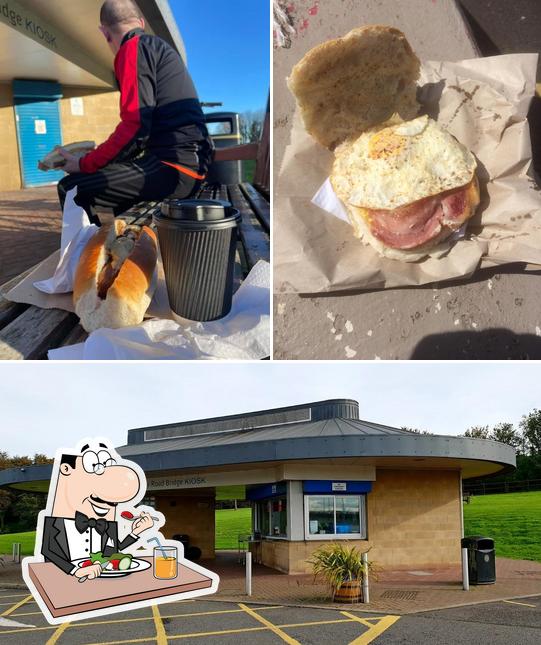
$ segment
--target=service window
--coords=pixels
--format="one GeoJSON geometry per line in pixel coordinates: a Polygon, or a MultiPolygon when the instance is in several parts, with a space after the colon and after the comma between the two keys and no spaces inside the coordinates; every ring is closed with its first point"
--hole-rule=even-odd
{"type": "Polygon", "coordinates": [[[366,539],[365,504],[365,495],[305,495],[304,499],[305,513],[305,539],[353,538],[366,539]]]}
{"type": "Polygon", "coordinates": [[[257,530],[265,537],[287,537],[287,500],[285,496],[283,497],[275,497],[265,500],[261,500],[256,503],[257,530]]]}

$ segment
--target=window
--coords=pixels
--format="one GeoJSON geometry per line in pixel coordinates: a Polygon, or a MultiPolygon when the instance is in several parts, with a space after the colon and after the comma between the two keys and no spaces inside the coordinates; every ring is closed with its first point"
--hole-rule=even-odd
{"type": "Polygon", "coordinates": [[[287,501],[285,496],[258,501],[256,505],[257,530],[261,532],[262,536],[269,537],[287,537],[287,501]]]}
{"type": "Polygon", "coordinates": [[[305,495],[305,539],[348,538],[366,538],[365,501],[365,495],[305,495]]]}
{"type": "Polygon", "coordinates": [[[223,121],[219,121],[207,122],[207,130],[211,136],[228,134],[232,134],[232,122],[227,120],[223,121]]]}

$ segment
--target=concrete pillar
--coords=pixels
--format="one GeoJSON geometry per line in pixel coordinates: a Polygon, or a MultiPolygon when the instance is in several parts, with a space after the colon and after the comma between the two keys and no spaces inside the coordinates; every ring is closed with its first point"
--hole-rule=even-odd
{"type": "Polygon", "coordinates": [[[287,494],[288,534],[287,536],[289,541],[300,541],[304,540],[304,506],[302,485],[302,481],[288,481],[287,494]]]}

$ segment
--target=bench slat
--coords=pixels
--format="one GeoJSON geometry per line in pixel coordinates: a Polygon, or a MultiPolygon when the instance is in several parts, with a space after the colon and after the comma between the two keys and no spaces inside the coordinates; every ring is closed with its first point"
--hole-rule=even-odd
{"type": "Polygon", "coordinates": [[[67,335],[58,346],[60,347],[69,346],[86,341],[88,337],[88,333],[82,328],[80,324],[77,324],[67,335]]]}
{"type": "Polygon", "coordinates": [[[270,205],[258,191],[249,183],[242,183],[240,186],[242,191],[248,200],[252,208],[261,222],[266,231],[270,232],[270,205]]]}
{"type": "Polygon", "coordinates": [[[241,191],[239,185],[229,185],[229,190],[230,200],[234,207],[240,211],[242,218],[240,225],[240,233],[249,266],[252,267],[261,259],[268,262],[270,255],[270,248],[269,235],[265,232],[241,191]]]}
{"type": "Polygon", "coordinates": [[[8,281],[0,286],[0,329],[6,326],[29,307],[29,305],[10,301],[3,296],[17,285],[37,267],[41,263],[38,263],[8,281]]]}
{"type": "Polygon", "coordinates": [[[5,360],[38,359],[44,357],[48,349],[56,347],[78,322],[78,317],[72,313],[56,309],[41,309],[35,306],[31,306],[0,332],[0,359],[5,360]]]}

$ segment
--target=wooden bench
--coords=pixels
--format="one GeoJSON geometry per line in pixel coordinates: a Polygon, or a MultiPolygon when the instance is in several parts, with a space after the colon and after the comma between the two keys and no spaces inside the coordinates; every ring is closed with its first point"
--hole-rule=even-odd
{"type": "MultiPolygon", "coordinates": [[[[81,342],[86,339],[87,334],[79,324],[78,318],[75,314],[57,309],[42,309],[34,306],[10,302],[3,296],[32,271],[33,267],[0,287],[0,360],[46,359],[48,350],[81,342]]],[[[248,183],[242,183],[226,186],[203,186],[197,198],[229,200],[240,212],[242,217],[239,229],[240,234],[237,250],[235,268],[235,289],[239,286],[253,266],[260,260],[270,261],[270,208],[266,188],[248,183]]],[[[151,222],[153,213],[160,209],[160,202],[141,203],[120,216],[133,223],[151,222]]]]}

